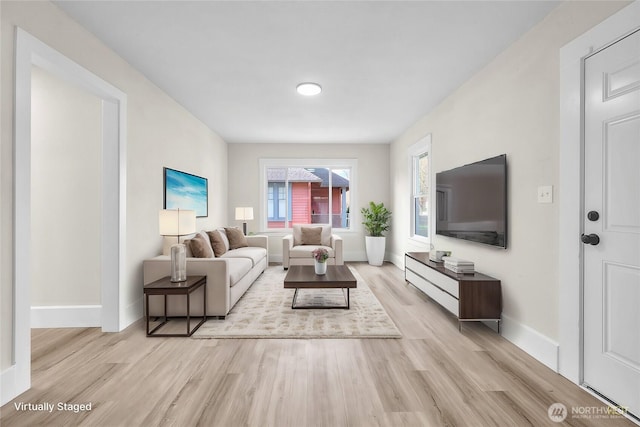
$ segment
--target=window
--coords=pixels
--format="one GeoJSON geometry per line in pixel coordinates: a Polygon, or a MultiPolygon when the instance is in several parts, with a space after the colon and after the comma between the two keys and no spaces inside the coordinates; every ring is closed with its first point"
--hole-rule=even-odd
{"type": "Polygon", "coordinates": [[[264,159],[260,161],[262,178],[261,190],[262,196],[263,230],[289,229],[294,224],[331,224],[334,229],[351,229],[350,207],[354,200],[354,191],[353,184],[356,168],[356,160],[286,160],[264,159]]]}
{"type": "Polygon", "coordinates": [[[280,182],[269,182],[268,187],[268,195],[269,201],[267,206],[268,208],[268,217],[269,221],[284,221],[286,212],[286,188],[284,183],[280,182]]]}
{"type": "Polygon", "coordinates": [[[411,195],[411,228],[410,237],[418,239],[429,239],[431,231],[430,229],[431,193],[430,164],[430,152],[431,138],[429,134],[412,146],[409,150],[410,160],[412,174],[411,195]]]}

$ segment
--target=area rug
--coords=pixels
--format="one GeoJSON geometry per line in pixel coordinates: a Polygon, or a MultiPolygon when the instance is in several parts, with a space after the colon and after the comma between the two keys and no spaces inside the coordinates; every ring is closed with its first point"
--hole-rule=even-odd
{"type": "MultiPolygon", "coordinates": [[[[351,270],[357,280],[357,288],[350,290],[350,309],[291,309],[291,303],[295,289],[284,289],[283,284],[286,272],[279,265],[268,268],[253,284],[224,319],[210,319],[193,334],[192,338],[201,339],[224,338],[398,338],[402,336],[396,326],[360,275],[352,268],[351,270]]],[[[342,289],[305,289],[299,291],[297,305],[327,305],[344,304],[344,298],[342,289]]]]}

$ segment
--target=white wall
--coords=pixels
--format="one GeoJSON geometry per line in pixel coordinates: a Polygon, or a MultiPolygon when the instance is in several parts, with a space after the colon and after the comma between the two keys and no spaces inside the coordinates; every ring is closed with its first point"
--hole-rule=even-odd
{"type": "Polygon", "coordinates": [[[432,133],[432,167],[433,173],[504,153],[508,155],[508,205],[509,225],[508,250],[502,250],[437,236],[432,240],[437,249],[454,251],[452,255],[475,261],[477,270],[501,279],[504,304],[504,335],[513,340],[552,367],[557,367],[558,313],[558,202],[559,146],[559,48],[627,4],[622,2],[570,2],[562,4],[531,30],[403,134],[391,147],[391,178],[395,189],[392,204],[395,215],[392,249],[396,261],[408,250],[428,250],[424,246],[414,245],[401,230],[408,229],[409,211],[408,199],[409,175],[407,168],[407,148],[425,134],[432,133]],[[553,184],[555,191],[553,204],[537,204],[537,186],[553,184]],[[524,335],[532,336],[529,343],[517,342],[524,335]]]}
{"type": "Polygon", "coordinates": [[[2,308],[2,323],[0,333],[0,371],[8,368],[12,362],[12,343],[13,221],[13,132],[12,128],[14,104],[13,97],[15,26],[20,27],[69,58],[126,93],[128,101],[127,130],[127,189],[125,291],[120,297],[129,322],[142,316],[142,260],[160,253],[163,239],[158,235],[158,210],[162,208],[163,198],[162,170],[164,166],[186,171],[209,179],[209,218],[198,219],[198,226],[203,228],[227,222],[227,147],[224,141],[92,35],[72,20],[57,7],[49,2],[0,2],[0,68],[0,129],[0,190],[1,210],[0,215],[2,238],[0,245],[0,293],[2,308]]]}
{"type": "MultiPolygon", "coordinates": [[[[383,202],[388,206],[390,201],[389,178],[389,145],[383,144],[326,144],[322,145],[284,144],[229,144],[229,177],[228,219],[233,224],[234,216],[233,209],[237,206],[254,206],[254,221],[248,221],[248,231],[253,232],[260,232],[260,192],[259,159],[264,158],[276,159],[297,158],[318,158],[329,159],[333,158],[356,159],[358,163],[357,190],[357,201],[352,204],[351,213],[355,226],[354,232],[341,232],[345,260],[366,260],[364,245],[365,231],[361,224],[359,211],[371,201],[383,202]]],[[[269,233],[269,252],[271,261],[280,261],[282,257],[282,238],[283,232],[269,233]]]]}
{"type": "Polygon", "coordinates": [[[32,200],[31,233],[32,263],[31,306],[100,305],[101,193],[101,100],[94,95],[65,82],[37,67],[33,67],[32,74],[31,182],[32,200]]]}

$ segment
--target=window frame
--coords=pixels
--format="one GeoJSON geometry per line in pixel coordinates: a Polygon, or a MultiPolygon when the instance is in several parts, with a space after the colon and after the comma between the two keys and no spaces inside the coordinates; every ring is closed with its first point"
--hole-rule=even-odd
{"type": "MultiPolygon", "coordinates": [[[[310,159],[302,158],[280,159],[264,158],[259,160],[260,180],[260,219],[261,229],[265,232],[291,232],[292,228],[290,223],[291,218],[288,214],[285,223],[285,228],[269,228],[268,207],[269,200],[267,194],[269,184],[267,177],[267,170],[273,168],[327,168],[331,170],[340,169],[350,169],[349,186],[349,205],[351,209],[349,213],[349,228],[334,228],[333,230],[339,232],[355,232],[354,224],[357,224],[357,218],[354,218],[359,214],[352,208],[357,205],[357,159],[310,159]]],[[[291,212],[287,197],[286,208],[287,212],[291,212]]],[[[284,185],[289,185],[287,180],[284,185]]],[[[329,178],[331,183],[331,174],[329,178]]]]}
{"type": "Polygon", "coordinates": [[[410,210],[409,233],[409,238],[418,242],[430,245],[432,237],[435,231],[434,227],[433,212],[435,181],[435,175],[432,169],[432,165],[431,134],[428,134],[422,138],[408,148],[408,158],[410,175],[409,192],[409,206],[410,210]],[[418,160],[425,155],[427,156],[428,170],[427,210],[428,222],[428,231],[426,237],[415,233],[416,222],[415,213],[415,208],[416,198],[426,196],[416,194],[416,190],[417,176],[416,176],[418,160]]]}

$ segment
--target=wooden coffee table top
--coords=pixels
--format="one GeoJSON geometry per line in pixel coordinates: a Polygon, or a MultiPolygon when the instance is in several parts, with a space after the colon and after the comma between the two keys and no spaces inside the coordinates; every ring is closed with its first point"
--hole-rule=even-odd
{"type": "Polygon", "coordinates": [[[284,288],[357,288],[357,281],[347,266],[343,265],[328,265],[326,275],[316,275],[314,266],[301,266],[290,266],[284,281],[284,288]]]}

